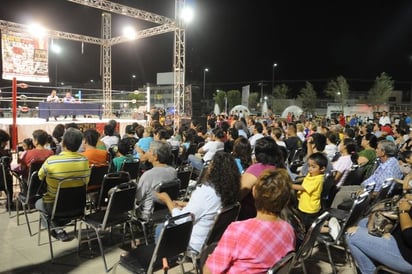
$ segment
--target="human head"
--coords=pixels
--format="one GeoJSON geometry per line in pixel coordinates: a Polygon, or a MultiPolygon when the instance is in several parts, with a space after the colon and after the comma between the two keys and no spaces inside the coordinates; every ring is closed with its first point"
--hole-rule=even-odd
{"type": "Polygon", "coordinates": [[[136,143],[135,139],[133,138],[124,138],[120,140],[118,146],[118,150],[121,154],[122,155],[126,155],[133,154],[134,147],[136,143]]]}
{"type": "Polygon", "coordinates": [[[39,130],[35,130],[32,134],[34,142],[42,146],[45,146],[46,142],[47,144],[49,134],[45,131],[41,129],[37,129],[39,130]]]}
{"type": "Polygon", "coordinates": [[[282,157],[282,155],[275,140],[268,136],[267,136],[257,140],[255,144],[255,155],[256,161],[263,164],[274,165],[277,167],[283,167],[283,163],[284,161],[282,157]]]}
{"type": "Polygon", "coordinates": [[[235,158],[239,158],[242,164],[250,165],[251,163],[251,159],[252,149],[249,141],[244,136],[240,136],[234,141],[232,154],[235,158]]]}
{"type": "Polygon", "coordinates": [[[155,129],[154,135],[158,141],[159,140],[165,141],[168,140],[170,137],[169,133],[166,129],[162,127],[159,127],[155,129]]]}
{"type": "Polygon", "coordinates": [[[7,142],[11,141],[10,140],[10,135],[5,131],[1,129],[0,130],[0,149],[4,149],[7,145],[7,142]]]}
{"type": "Polygon", "coordinates": [[[134,135],[135,133],[135,127],[132,125],[127,125],[125,128],[125,133],[127,134],[134,135]]]}
{"type": "Polygon", "coordinates": [[[57,92],[54,88],[51,92],[51,96],[56,96],[57,92]]]}
{"type": "MultiPolygon", "coordinates": [[[[25,150],[29,150],[34,148],[34,146],[32,138],[25,138],[22,143],[23,149],[25,150]]],[[[46,135],[47,137],[47,132],[46,135]]]]}
{"type": "Polygon", "coordinates": [[[154,140],[153,142],[152,140],[150,147],[149,152],[155,159],[152,159],[149,155],[149,159],[152,161],[156,159],[157,159],[158,162],[162,164],[169,164],[171,160],[172,154],[170,145],[168,143],[156,140],[154,140]]]}
{"type": "Polygon", "coordinates": [[[382,159],[382,158],[386,156],[388,157],[392,157],[396,156],[397,152],[397,148],[395,143],[391,141],[387,140],[380,140],[377,146],[376,152],[377,150],[377,156],[382,159]]]}
{"type": "Polygon", "coordinates": [[[83,137],[83,135],[81,131],[77,129],[73,128],[68,128],[65,132],[63,136],[62,146],[68,150],[72,152],[76,152],[79,148],[81,145],[83,137]]]}
{"type": "Polygon", "coordinates": [[[72,95],[70,91],[69,91],[67,92],[66,93],[66,97],[68,98],[72,97],[72,95]]]}
{"type": "Polygon", "coordinates": [[[221,151],[215,152],[215,154],[209,166],[208,170],[206,174],[206,183],[212,185],[220,198],[221,198],[222,206],[226,206],[235,203],[238,199],[240,192],[240,174],[237,166],[233,156],[227,152],[221,151]]]}
{"type": "Polygon", "coordinates": [[[361,144],[363,147],[367,145],[369,145],[371,148],[376,149],[377,145],[377,139],[376,135],[375,135],[371,133],[368,133],[363,136],[361,144]]]}
{"type": "Polygon", "coordinates": [[[95,129],[94,128],[90,128],[86,130],[85,130],[83,134],[85,143],[93,147],[95,147],[97,144],[98,140],[100,136],[99,132],[95,129]]]}
{"type": "Polygon", "coordinates": [[[115,131],[114,127],[112,125],[108,124],[107,123],[104,127],[104,135],[109,136],[113,136],[115,131]]]}
{"type": "Polygon", "coordinates": [[[263,131],[263,127],[262,123],[258,122],[256,122],[254,126],[254,130],[258,133],[262,133],[263,131]]]}
{"type": "Polygon", "coordinates": [[[322,153],[321,152],[317,152],[312,154],[308,157],[308,164],[309,174],[310,172],[311,176],[315,176],[321,174],[322,174],[325,172],[328,161],[327,157],[322,153]]]}
{"type": "Polygon", "coordinates": [[[286,169],[277,169],[275,170],[268,170],[264,171],[258,179],[253,188],[253,194],[256,210],[262,212],[274,215],[279,215],[281,211],[288,203],[291,198],[291,185],[292,183],[289,175],[286,169]]]}
{"type": "Polygon", "coordinates": [[[320,133],[313,133],[310,137],[309,139],[312,143],[318,152],[319,150],[320,152],[324,150],[326,145],[326,136],[320,133]]]}
{"type": "Polygon", "coordinates": [[[62,124],[58,124],[58,126],[57,124],[53,130],[52,135],[59,143],[62,141],[62,137],[64,134],[65,130],[65,126],[62,124]]]}

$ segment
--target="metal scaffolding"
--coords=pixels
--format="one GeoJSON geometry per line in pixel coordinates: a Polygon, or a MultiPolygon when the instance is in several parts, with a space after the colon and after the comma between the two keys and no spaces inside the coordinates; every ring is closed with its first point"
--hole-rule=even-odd
{"type": "MultiPolygon", "coordinates": [[[[100,38],[77,34],[53,30],[47,30],[46,35],[51,38],[57,38],[87,43],[96,44],[101,46],[101,61],[103,100],[103,104],[105,108],[104,114],[106,117],[112,115],[112,76],[111,53],[111,47],[118,44],[125,42],[162,34],[175,31],[173,65],[174,78],[173,93],[175,114],[175,125],[179,125],[179,117],[185,114],[184,91],[185,59],[185,32],[184,25],[180,16],[185,4],[185,0],[175,0],[175,19],[171,19],[160,15],[104,0],[67,0],[67,1],[103,10],[102,19],[102,37],[100,38]],[[111,37],[111,13],[114,13],[158,24],[161,25],[140,31],[139,30],[134,38],[118,37],[111,37]]],[[[29,26],[22,24],[0,20],[0,30],[7,31],[30,33],[29,26]]]]}

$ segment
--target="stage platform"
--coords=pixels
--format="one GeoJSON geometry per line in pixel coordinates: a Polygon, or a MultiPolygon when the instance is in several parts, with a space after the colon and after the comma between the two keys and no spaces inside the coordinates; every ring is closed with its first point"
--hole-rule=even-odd
{"type": "MultiPolygon", "coordinates": [[[[37,129],[42,129],[46,131],[51,134],[57,124],[61,124],[65,125],[71,123],[75,123],[82,129],[92,128],[96,128],[99,132],[103,133],[104,126],[108,121],[114,119],[108,119],[90,118],[77,117],[74,122],[71,117],[65,119],[62,117],[57,118],[56,122],[52,117],[48,122],[44,119],[40,118],[27,118],[19,117],[16,122],[17,126],[17,130],[18,142],[20,142],[26,138],[32,137],[32,132],[37,129]]],[[[122,137],[125,132],[125,127],[135,122],[137,122],[145,127],[147,122],[146,120],[135,120],[131,119],[113,118],[118,122],[118,131],[122,137]]],[[[11,127],[13,122],[12,118],[0,118],[0,129],[7,131],[11,136],[11,127]]]]}

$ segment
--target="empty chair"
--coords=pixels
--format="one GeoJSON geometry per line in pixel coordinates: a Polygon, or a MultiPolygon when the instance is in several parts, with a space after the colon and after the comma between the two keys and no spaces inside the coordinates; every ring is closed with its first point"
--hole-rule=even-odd
{"type": "Polygon", "coordinates": [[[346,246],[343,246],[344,237],[343,236],[348,227],[355,225],[365,214],[369,205],[370,199],[370,192],[365,191],[356,198],[349,213],[346,217],[342,222],[341,228],[335,240],[328,234],[322,234],[318,237],[318,241],[322,243],[326,246],[327,251],[329,260],[332,267],[333,273],[337,274],[336,273],[336,268],[332,258],[330,246],[339,247],[344,250],[347,258],[349,258],[346,246]]]}
{"type": "Polygon", "coordinates": [[[18,204],[20,203],[22,206],[30,236],[33,236],[31,229],[30,222],[28,216],[28,210],[34,208],[35,202],[39,199],[41,199],[43,195],[46,191],[46,185],[43,180],[38,179],[38,171],[34,171],[31,175],[27,183],[27,192],[20,192],[17,197],[16,201],[17,223],[19,226],[19,208],[18,204]]]}
{"type": "Polygon", "coordinates": [[[286,255],[280,260],[272,267],[268,270],[267,274],[289,274],[294,259],[296,254],[294,253],[296,252],[291,252],[286,255]]]}
{"type": "Polygon", "coordinates": [[[99,210],[104,206],[106,206],[109,200],[108,194],[110,189],[120,184],[125,183],[130,181],[130,176],[128,172],[124,171],[119,171],[121,172],[116,172],[108,173],[104,176],[101,188],[100,189],[98,201],[97,205],[97,209],[99,210]]]}
{"type": "Polygon", "coordinates": [[[86,184],[76,187],[71,187],[71,181],[78,181],[79,179],[84,180],[84,178],[77,178],[73,177],[59,181],[57,190],[51,214],[44,211],[40,211],[38,239],[38,245],[40,245],[41,227],[41,219],[44,219],[47,227],[49,244],[50,248],[51,258],[52,262],[54,259],[53,249],[51,235],[51,231],[73,224],[76,232],[76,227],[77,221],[83,218],[85,210],[86,200],[86,184]],[[52,226],[52,224],[58,224],[58,226],[52,226]]]}
{"type": "MultiPolygon", "coordinates": [[[[126,232],[126,224],[128,224],[132,236],[132,240],[134,240],[131,224],[132,216],[131,211],[133,211],[135,207],[135,203],[137,186],[134,182],[130,182],[126,183],[123,183],[115,187],[111,195],[106,209],[85,216],[83,220],[81,220],[78,238],[78,252],[80,251],[82,226],[82,223],[85,223],[87,228],[91,228],[95,231],[96,235],[95,239],[97,239],[106,272],[110,270],[107,266],[102,240],[102,233],[107,230],[107,229],[117,225],[123,224],[123,243],[124,241],[124,236],[126,232]]],[[[89,244],[89,249],[91,246],[90,241],[92,240],[87,229],[87,240],[89,244]]]]}
{"type": "MultiPolygon", "coordinates": [[[[189,212],[181,215],[173,217],[165,221],[157,244],[142,245],[127,253],[122,254],[118,263],[113,267],[113,273],[116,273],[116,269],[118,264],[129,270],[133,273],[148,273],[150,274],[157,270],[163,269],[166,274],[170,264],[173,264],[178,256],[186,251],[192,233],[194,218],[189,212]]],[[[181,263],[182,273],[185,273],[183,266],[181,263]]]]}
{"type": "Polygon", "coordinates": [[[320,232],[320,230],[325,221],[330,217],[329,212],[325,211],[327,212],[322,213],[312,224],[307,231],[301,245],[297,251],[296,250],[296,255],[293,263],[292,266],[295,266],[300,263],[304,273],[306,274],[307,272],[306,267],[304,261],[308,258],[310,257],[313,248],[318,236],[319,236],[320,232]]]}

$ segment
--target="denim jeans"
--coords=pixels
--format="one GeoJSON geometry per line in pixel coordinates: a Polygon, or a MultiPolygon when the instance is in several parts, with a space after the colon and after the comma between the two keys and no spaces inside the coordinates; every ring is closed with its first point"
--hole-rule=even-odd
{"type": "Polygon", "coordinates": [[[196,169],[198,170],[202,170],[203,166],[203,161],[202,159],[195,156],[195,155],[192,154],[188,156],[188,160],[191,166],[196,169]]]}
{"type": "Polygon", "coordinates": [[[377,237],[373,236],[368,233],[367,224],[368,219],[366,218],[360,220],[356,232],[346,235],[346,241],[353,257],[355,260],[362,274],[373,274],[376,268],[375,262],[377,261],[395,270],[407,273],[412,273],[412,265],[405,261],[400,252],[395,239],[391,234],[390,237],[377,237]]]}

